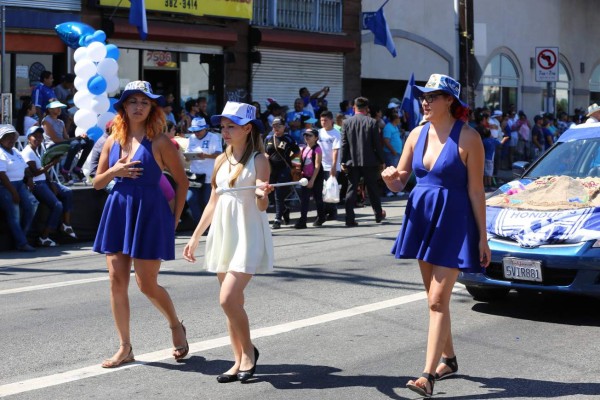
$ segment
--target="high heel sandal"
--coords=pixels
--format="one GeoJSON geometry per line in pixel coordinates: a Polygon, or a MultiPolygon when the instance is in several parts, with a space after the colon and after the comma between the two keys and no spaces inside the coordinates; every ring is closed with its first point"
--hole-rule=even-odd
{"type": "Polygon", "coordinates": [[[102,368],[116,368],[124,364],[134,362],[135,360],[134,358],[132,345],[129,343],[125,343],[120,345],[120,347],[124,347],[128,346],[130,347],[130,351],[129,352],[124,358],[120,360],[114,361],[112,359],[108,359],[104,360],[102,364],[101,363],[102,368]]]}
{"type": "Polygon", "coordinates": [[[440,363],[440,365],[444,365],[451,369],[450,370],[450,371],[446,373],[441,374],[435,373],[435,379],[437,380],[441,380],[449,377],[457,373],[458,369],[458,366],[456,356],[453,357],[449,358],[442,357],[440,363]]]}
{"type": "Polygon", "coordinates": [[[252,378],[255,372],[257,363],[259,357],[259,353],[258,349],[254,346],[254,352],[255,358],[253,367],[249,370],[241,370],[237,373],[237,377],[240,382],[243,383],[247,381],[252,378]]]}
{"type": "Polygon", "coordinates": [[[173,349],[174,353],[173,355],[176,361],[179,361],[186,357],[189,352],[189,345],[187,339],[187,334],[185,326],[183,324],[183,320],[181,320],[179,325],[174,327],[170,327],[171,331],[180,327],[184,330],[184,335],[186,335],[186,344],[183,346],[178,346],[173,349]],[[178,352],[182,352],[181,354],[177,355],[175,353],[178,352]]]}
{"type": "Polygon", "coordinates": [[[417,381],[409,381],[406,385],[406,387],[422,396],[427,398],[432,397],[435,381],[435,376],[428,373],[424,373],[420,376],[428,381],[427,382],[424,387],[417,384],[417,381]],[[430,383],[431,389],[427,392],[427,383],[430,383]]]}

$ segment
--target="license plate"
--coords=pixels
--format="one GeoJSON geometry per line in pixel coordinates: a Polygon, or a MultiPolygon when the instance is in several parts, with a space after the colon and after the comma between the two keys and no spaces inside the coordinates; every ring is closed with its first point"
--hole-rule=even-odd
{"type": "Polygon", "coordinates": [[[542,282],[542,274],[541,261],[517,258],[513,257],[505,257],[503,260],[503,274],[506,279],[527,281],[542,282]]]}

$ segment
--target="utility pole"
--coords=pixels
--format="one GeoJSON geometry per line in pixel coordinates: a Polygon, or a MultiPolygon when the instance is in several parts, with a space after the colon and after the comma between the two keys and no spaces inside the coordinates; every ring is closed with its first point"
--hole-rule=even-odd
{"type": "Polygon", "coordinates": [[[473,25],[473,0],[459,0],[458,7],[458,19],[459,65],[459,80],[462,86],[463,100],[467,103],[472,110],[475,104],[474,93],[475,87],[474,77],[475,67],[474,63],[473,34],[474,30],[473,25]]]}

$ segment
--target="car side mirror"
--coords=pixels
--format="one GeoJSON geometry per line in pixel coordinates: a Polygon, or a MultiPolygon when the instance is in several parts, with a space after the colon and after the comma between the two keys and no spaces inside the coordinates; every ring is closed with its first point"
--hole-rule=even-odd
{"type": "Polygon", "coordinates": [[[527,169],[530,165],[530,162],[526,161],[517,161],[512,164],[512,169],[513,177],[517,179],[522,177],[527,169]]]}

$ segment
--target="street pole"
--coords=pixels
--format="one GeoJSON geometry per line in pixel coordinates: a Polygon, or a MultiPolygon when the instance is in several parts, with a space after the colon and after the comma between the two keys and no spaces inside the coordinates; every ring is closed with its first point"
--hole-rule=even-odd
{"type": "Polygon", "coordinates": [[[463,98],[472,110],[474,106],[474,67],[471,62],[473,53],[473,0],[459,0],[458,4],[459,42],[459,80],[463,87],[463,98]]]}
{"type": "Polygon", "coordinates": [[[0,72],[0,93],[5,93],[5,67],[4,69],[5,63],[6,54],[5,47],[5,15],[6,11],[5,6],[2,2],[1,11],[1,33],[2,49],[1,53],[0,72]]]}

